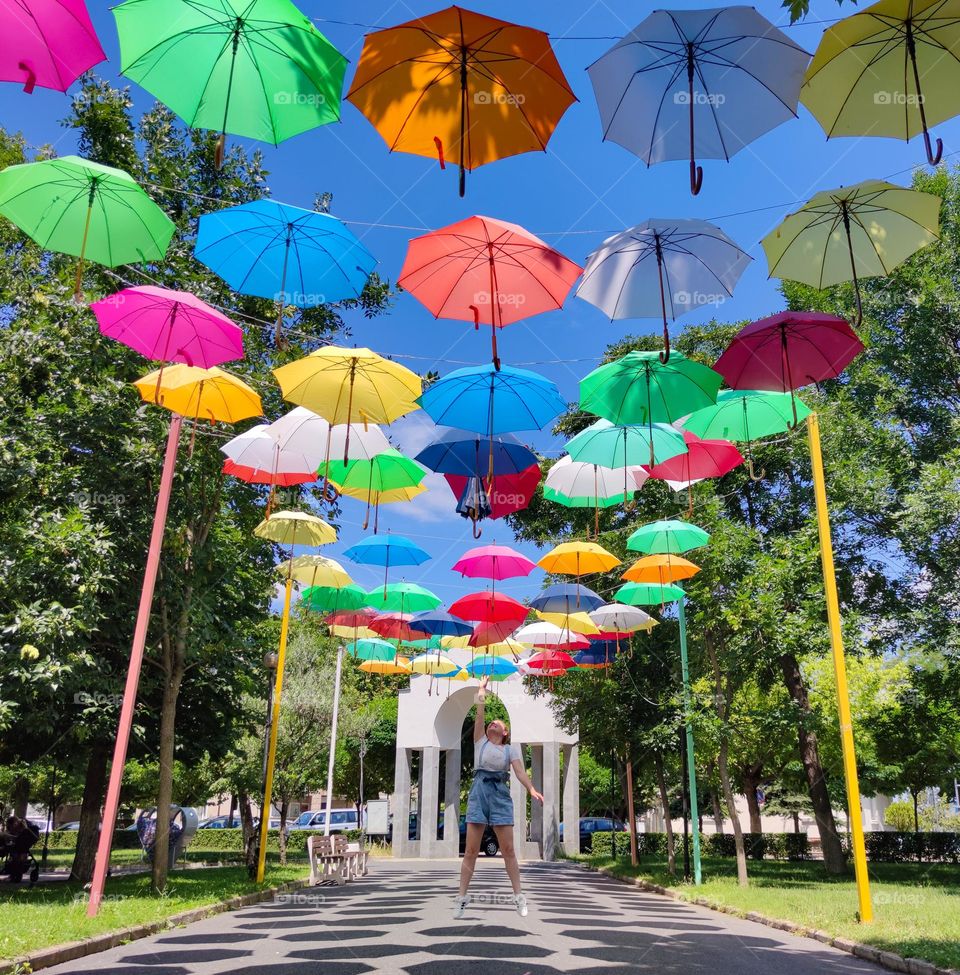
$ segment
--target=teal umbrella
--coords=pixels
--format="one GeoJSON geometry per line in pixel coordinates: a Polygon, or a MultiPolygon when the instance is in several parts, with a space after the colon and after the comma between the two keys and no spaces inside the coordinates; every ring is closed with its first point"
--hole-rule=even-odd
{"type": "Polygon", "coordinates": [[[407,613],[414,613],[434,609],[441,604],[441,599],[425,588],[413,583],[391,583],[384,587],[379,586],[367,593],[367,605],[380,611],[407,613]]]}
{"type": "Polygon", "coordinates": [[[565,446],[573,461],[612,468],[624,468],[624,494],[628,493],[627,468],[633,466],[653,465],[687,452],[687,447],[681,432],[668,425],[656,423],[646,426],[616,424],[601,418],[573,437],[565,446]]]}
{"type": "Polygon", "coordinates": [[[711,536],[707,532],[697,526],[678,520],[663,520],[644,525],[631,534],[627,542],[628,550],[649,554],[672,554],[679,555],[706,544],[711,536]]]}
{"type": "Polygon", "coordinates": [[[356,659],[366,661],[370,660],[384,662],[395,660],[398,648],[386,641],[374,638],[364,638],[347,645],[346,652],[356,659]]]}
{"type": "Polygon", "coordinates": [[[683,589],[673,584],[660,585],[652,583],[638,583],[628,582],[619,588],[614,596],[614,601],[634,606],[660,605],[683,599],[684,593],[683,589]]]}
{"type": "Polygon", "coordinates": [[[356,610],[365,607],[368,602],[368,595],[361,587],[354,584],[350,584],[340,588],[321,586],[314,586],[306,588],[300,598],[300,603],[304,608],[317,612],[327,613],[356,610]]]}

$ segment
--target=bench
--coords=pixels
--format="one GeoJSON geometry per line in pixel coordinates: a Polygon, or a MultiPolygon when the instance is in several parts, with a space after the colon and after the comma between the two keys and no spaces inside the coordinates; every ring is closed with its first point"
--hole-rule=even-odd
{"type": "Polygon", "coordinates": [[[341,886],[351,879],[367,874],[367,850],[359,843],[349,844],[341,833],[331,836],[310,836],[307,841],[307,850],[310,863],[310,885],[316,885],[326,878],[333,878],[341,886]]]}

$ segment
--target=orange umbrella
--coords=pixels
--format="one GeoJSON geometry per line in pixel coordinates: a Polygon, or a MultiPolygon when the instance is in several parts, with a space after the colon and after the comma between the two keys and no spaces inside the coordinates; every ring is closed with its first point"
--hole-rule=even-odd
{"type": "Polygon", "coordinates": [[[660,585],[665,585],[691,578],[700,571],[700,568],[691,562],[679,556],[666,554],[657,554],[644,557],[638,560],[624,572],[622,578],[635,583],[648,583],[660,585]]]}
{"type": "Polygon", "coordinates": [[[367,35],[348,99],[371,121],[391,150],[437,158],[445,169],[445,155],[459,160],[461,198],[465,191],[465,171],[501,158],[534,150],[543,151],[563,113],[576,100],[544,32],[454,7],[367,35]]]}

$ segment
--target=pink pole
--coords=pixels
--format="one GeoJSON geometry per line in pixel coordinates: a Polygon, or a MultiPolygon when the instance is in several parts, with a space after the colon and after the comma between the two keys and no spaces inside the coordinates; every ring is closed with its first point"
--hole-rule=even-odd
{"type": "Polygon", "coordinates": [[[103,896],[119,802],[120,789],[136,701],[137,692],[171,492],[183,416],[174,413],[171,418],[162,472],[131,653],[102,820],[93,878],[87,909],[87,917],[96,917],[103,896]]]}

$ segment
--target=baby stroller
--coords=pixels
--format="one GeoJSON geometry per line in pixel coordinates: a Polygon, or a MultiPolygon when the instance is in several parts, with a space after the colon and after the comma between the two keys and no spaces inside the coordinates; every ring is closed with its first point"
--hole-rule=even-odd
{"type": "Polygon", "coordinates": [[[38,842],[40,834],[38,827],[27,820],[10,815],[6,821],[5,830],[0,831],[0,859],[2,863],[0,874],[7,874],[11,883],[19,883],[23,878],[24,874],[28,874],[31,888],[39,878],[40,867],[30,850],[38,842]]]}
{"type": "MultiPolygon", "coordinates": [[[[141,812],[136,821],[136,829],[143,851],[144,859],[148,862],[153,862],[156,842],[156,808],[151,808],[141,812]]],[[[182,822],[178,822],[178,818],[183,821],[185,817],[182,809],[178,806],[171,806],[171,815],[169,831],[169,845],[168,849],[169,865],[171,870],[175,862],[178,850],[177,841],[184,827],[182,822]]]]}

